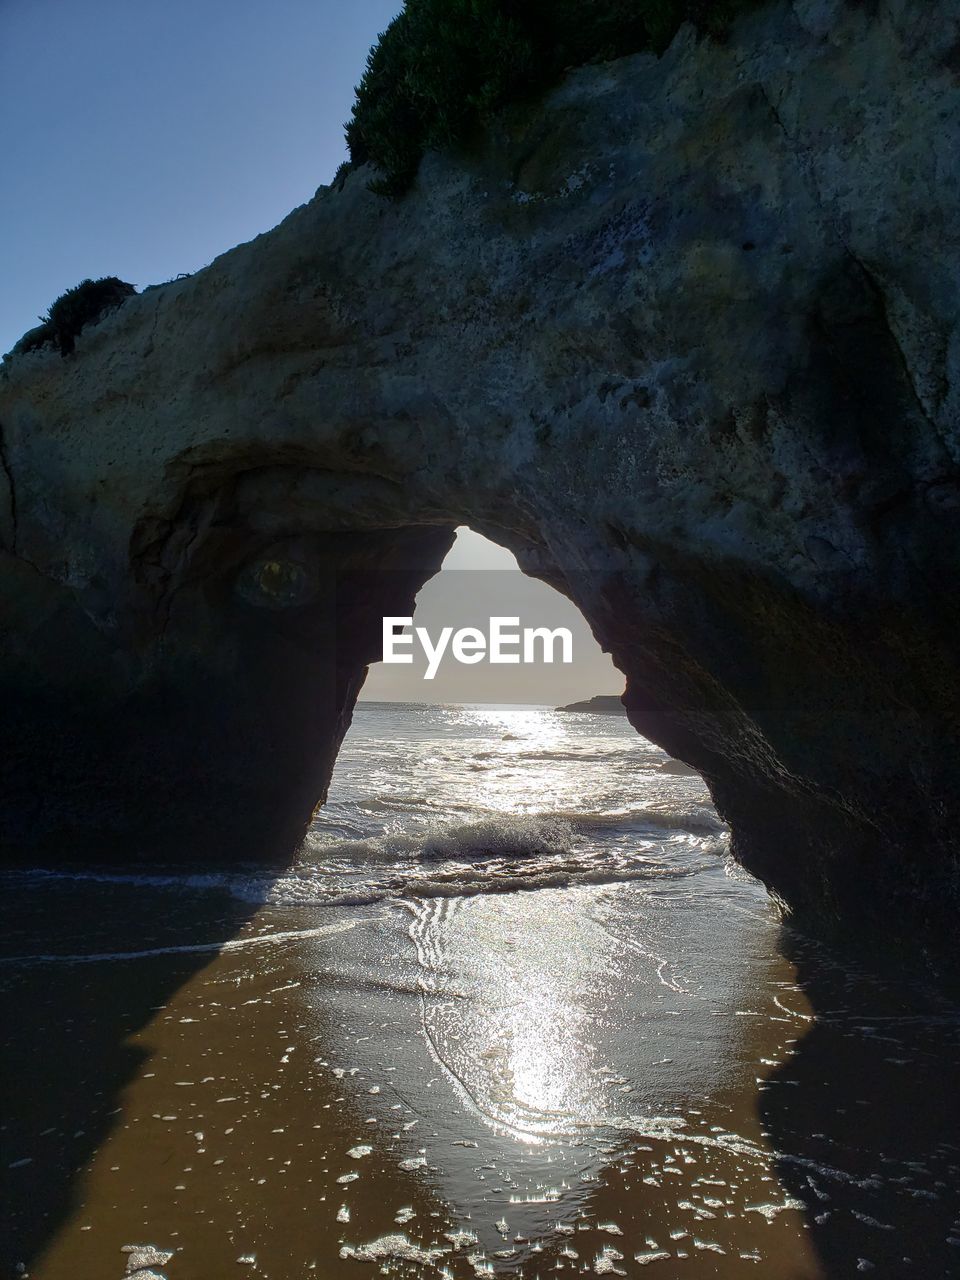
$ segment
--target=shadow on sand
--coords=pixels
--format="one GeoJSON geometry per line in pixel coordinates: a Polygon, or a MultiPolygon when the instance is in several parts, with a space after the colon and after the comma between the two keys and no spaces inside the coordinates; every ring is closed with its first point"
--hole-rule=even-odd
{"type": "Polygon", "coordinates": [[[833,1280],[865,1272],[885,1276],[960,1276],[960,1023],[953,977],[905,972],[898,960],[869,951],[840,951],[785,928],[780,942],[816,1015],[793,1057],[776,1070],[761,1095],[760,1112],[771,1143],[780,1154],[777,1173],[788,1192],[806,1205],[808,1225],[825,1276],[833,1280]]]}
{"type": "MultiPolygon", "coordinates": [[[[887,964],[843,954],[785,929],[780,942],[816,1015],[804,1035],[799,1031],[794,1054],[763,1084],[757,1101],[782,1186],[804,1209],[806,1224],[822,1276],[838,1280],[857,1274],[960,1276],[960,1019],[952,999],[929,980],[905,977],[887,964]]],[[[135,877],[46,877],[12,872],[3,898],[5,952],[0,961],[4,1098],[2,1275],[15,1276],[31,1269],[77,1207],[83,1175],[115,1126],[122,1125],[124,1092],[144,1066],[145,1050],[129,1039],[152,1020],[228,940],[240,933],[257,909],[222,892],[144,895],[135,877]]],[[[720,1264],[712,1254],[684,1265],[684,1275],[726,1275],[724,1267],[742,1265],[732,1252],[720,1264]]],[[[796,1274],[787,1256],[750,1272],[784,1278],[796,1274]]],[[[642,1186],[623,1188],[623,1213],[642,1211],[642,1186]]],[[[601,1208],[609,1215],[617,1174],[611,1165],[601,1208]]],[[[539,1255],[538,1265],[560,1259],[561,1239],[539,1255]]],[[[764,1223],[752,1216],[749,1230],[765,1233],[764,1223]]]]}
{"type": "Polygon", "coordinates": [[[134,878],[74,872],[57,875],[12,872],[5,876],[0,933],[0,1077],[3,1081],[0,1274],[12,1277],[27,1271],[74,1209],[81,1175],[118,1120],[124,1090],[137,1075],[146,1053],[128,1039],[157,1015],[173,994],[210,961],[222,942],[237,935],[257,908],[223,894],[146,896],[134,878]],[[157,952],[124,962],[122,953],[157,952]],[[168,909],[157,912],[158,900],[168,909]]]}

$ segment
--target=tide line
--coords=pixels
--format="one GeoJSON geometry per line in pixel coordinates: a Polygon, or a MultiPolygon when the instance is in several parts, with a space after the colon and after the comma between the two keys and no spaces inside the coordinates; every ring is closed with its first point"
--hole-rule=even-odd
{"type": "Polygon", "coordinates": [[[358,921],[350,920],[336,924],[301,930],[289,930],[216,942],[175,945],[138,950],[94,953],[56,954],[39,954],[8,957],[0,957],[0,965],[73,964],[97,963],[152,958],[166,955],[225,952],[298,939],[313,938],[345,932],[355,927],[358,921]]]}

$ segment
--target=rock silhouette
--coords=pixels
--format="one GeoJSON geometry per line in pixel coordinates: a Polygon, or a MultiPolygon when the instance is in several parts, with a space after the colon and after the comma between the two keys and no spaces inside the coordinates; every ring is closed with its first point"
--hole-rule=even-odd
{"type": "Polygon", "coordinates": [[[515,552],[522,568],[570,596],[627,678],[626,709],[635,727],[704,775],[734,834],[734,854],[807,920],[935,930],[954,918],[960,797],[957,565],[960,561],[957,296],[960,285],[958,6],[857,5],[770,6],[737,22],[722,45],[683,28],[661,59],[646,54],[576,71],[538,104],[510,109],[472,150],[426,157],[413,190],[399,203],[376,198],[361,167],[264,234],[195,275],[140,294],[77,335],[69,360],[49,346],[13,356],[0,375],[0,633],[3,637],[0,832],[9,859],[46,843],[67,854],[149,858],[172,848],[193,859],[288,858],[325,787],[367,665],[378,658],[382,615],[408,613],[463,522],[515,552]]]}

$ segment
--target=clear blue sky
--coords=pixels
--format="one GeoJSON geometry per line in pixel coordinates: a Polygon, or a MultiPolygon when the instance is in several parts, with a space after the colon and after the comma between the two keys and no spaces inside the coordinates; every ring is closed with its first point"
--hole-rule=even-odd
{"type": "Polygon", "coordinates": [[[401,7],[401,0],[8,0],[0,0],[0,119],[4,120],[0,223],[0,352],[7,351],[61,292],[86,276],[117,275],[141,287],[203,266],[219,253],[273,226],[330,178],[345,155],[342,129],[371,44],[401,7]]]}

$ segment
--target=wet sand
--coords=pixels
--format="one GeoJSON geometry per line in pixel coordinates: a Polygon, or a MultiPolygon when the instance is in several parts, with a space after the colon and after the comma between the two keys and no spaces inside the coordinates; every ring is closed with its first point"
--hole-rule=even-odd
{"type": "Polygon", "coordinates": [[[153,1272],[178,1280],[231,1276],[544,1276],[548,1274],[809,1277],[960,1274],[957,1015],[952,1007],[870,974],[782,931],[760,894],[711,877],[697,893],[667,885],[587,886],[313,911],[242,909],[228,897],[85,887],[7,889],[9,954],[36,958],[3,965],[5,1273],[43,1280],[108,1280],[151,1255],[123,1252],[133,1245],[155,1245],[153,1272]]]}

